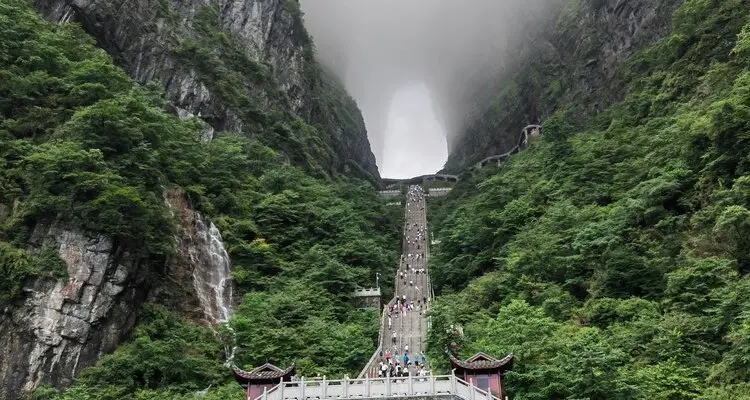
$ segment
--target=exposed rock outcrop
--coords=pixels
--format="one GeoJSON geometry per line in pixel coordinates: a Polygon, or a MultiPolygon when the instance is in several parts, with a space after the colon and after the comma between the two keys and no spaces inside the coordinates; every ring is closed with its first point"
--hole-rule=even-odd
{"type": "MultiPolygon", "coordinates": [[[[240,88],[253,106],[265,111],[281,108],[292,112],[312,124],[319,124],[327,130],[330,147],[342,150],[324,164],[331,171],[344,172],[348,164],[355,163],[374,178],[379,177],[374,156],[370,150],[364,126],[349,125],[347,131],[341,132],[343,121],[338,109],[321,99],[326,94],[319,92],[322,87],[333,84],[341,94],[346,94],[338,83],[324,81],[313,60],[308,36],[294,0],[141,0],[124,2],[112,0],[35,0],[35,6],[46,18],[57,21],[78,21],[134,79],[143,84],[153,81],[159,82],[164,86],[168,100],[179,114],[185,116],[195,115],[209,123],[215,132],[232,131],[251,133],[254,120],[245,115],[247,105],[239,107],[218,88],[210,86],[210,79],[177,55],[176,49],[188,39],[202,36],[195,28],[207,7],[217,11],[216,25],[239,45],[242,56],[258,64],[259,69],[269,69],[277,85],[259,81],[248,87],[240,88]],[[286,95],[280,99],[275,92],[280,90],[286,95]]],[[[354,101],[348,98],[343,104],[347,111],[361,117],[354,101]]]]}
{"type": "Polygon", "coordinates": [[[107,236],[90,237],[59,222],[37,225],[29,242],[32,250],[54,246],[67,266],[68,279],[39,278],[26,283],[23,289],[23,299],[6,307],[0,315],[0,353],[5,354],[0,365],[0,399],[13,400],[43,384],[59,387],[68,386],[81,370],[93,364],[104,354],[114,351],[121,342],[127,339],[135,324],[140,306],[146,300],[157,302],[179,311],[197,322],[214,327],[230,317],[233,301],[229,257],[223,245],[218,229],[190,206],[184,193],[179,190],[168,190],[165,200],[176,218],[175,252],[163,268],[138,259],[107,236]]]}
{"type": "Polygon", "coordinates": [[[37,279],[27,283],[23,302],[5,309],[0,316],[0,350],[3,355],[0,365],[0,399],[14,399],[44,383],[59,387],[68,385],[77,373],[97,360],[103,353],[110,352],[130,333],[135,323],[137,309],[145,296],[144,274],[140,262],[106,236],[89,237],[79,231],[69,229],[58,223],[37,225],[30,242],[36,247],[54,244],[59,248],[59,254],[67,265],[69,278],[65,280],[37,279]]]}
{"type": "Polygon", "coordinates": [[[679,0],[585,0],[578,2],[570,1],[544,31],[528,40],[515,53],[520,60],[515,67],[499,75],[494,83],[486,82],[474,98],[486,98],[489,92],[495,97],[488,108],[476,109],[482,105],[478,103],[467,111],[471,116],[452,149],[444,170],[455,173],[488,156],[505,153],[514,146],[520,131],[524,126],[541,123],[562,106],[569,104],[586,104],[589,108],[577,110],[582,119],[595,114],[622,98],[625,93],[625,87],[617,75],[618,69],[628,57],[638,50],[664,37],[670,31],[672,14],[683,1],[679,0]]]}

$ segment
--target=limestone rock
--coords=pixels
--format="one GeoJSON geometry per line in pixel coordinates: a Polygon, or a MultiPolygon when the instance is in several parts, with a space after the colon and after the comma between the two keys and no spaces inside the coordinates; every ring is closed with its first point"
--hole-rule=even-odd
{"type": "MultiPolygon", "coordinates": [[[[173,51],[174,41],[197,35],[193,27],[197,15],[204,6],[216,7],[219,11],[219,23],[222,31],[236,38],[249,58],[270,67],[274,78],[289,100],[282,105],[311,124],[320,124],[330,131],[338,160],[322,160],[331,171],[344,172],[346,164],[353,162],[374,178],[379,178],[374,156],[370,150],[364,123],[358,125],[356,130],[342,132],[339,111],[319,99],[315,88],[332,82],[322,82],[322,78],[312,79],[306,71],[310,62],[306,55],[306,43],[309,39],[301,20],[287,5],[296,3],[292,0],[136,0],[131,1],[103,0],[35,0],[36,7],[45,18],[56,21],[78,21],[131,77],[143,84],[154,81],[162,84],[172,108],[181,116],[198,116],[210,126],[202,136],[202,140],[211,140],[214,131],[242,131],[246,122],[205,85],[198,72],[182,64],[173,51]]],[[[267,111],[276,101],[267,88],[258,87],[246,94],[267,111]]],[[[352,100],[352,112],[362,117],[352,100]]],[[[344,87],[334,82],[342,93],[344,87]]]]}
{"type": "Polygon", "coordinates": [[[31,245],[39,248],[43,243],[56,245],[68,268],[68,280],[41,278],[27,283],[24,289],[26,296],[16,304],[6,308],[0,318],[0,351],[4,355],[0,368],[0,399],[14,399],[44,383],[59,387],[67,385],[81,369],[92,364],[104,353],[111,352],[129,334],[135,322],[136,310],[145,293],[139,261],[124,256],[121,248],[104,236],[89,237],[79,231],[68,229],[60,223],[38,224],[32,235],[31,245]]]}
{"type": "Polygon", "coordinates": [[[670,32],[672,13],[683,2],[679,0],[589,0],[580,2],[578,10],[564,22],[549,21],[547,25],[513,52],[517,59],[516,66],[499,73],[493,82],[482,82],[481,86],[465,94],[462,98],[482,99],[467,107],[465,122],[456,142],[450,144],[451,149],[445,172],[460,173],[467,167],[488,156],[505,153],[517,143],[522,128],[530,124],[541,124],[562,105],[574,103],[590,105],[590,109],[576,111],[584,115],[594,115],[623,97],[625,88],[617,79],[616,70],[635,51],[659,40],[670,32]],[[503,94],[502,90],[513,81],[518,86],[513,94],[503,94]],[[550,87],[556,87],[557,93],[549,94],[550,87]]]}
{"type": "Polygon", "coordinates": [[[167,305],[172,309],[178,310],[195,321],[214,328],[229,318],[235,300],[233,296],[233,284],[231,278],[230,260],[221,240],[221,236],[217,228],[202,215],[191,207],[184,192],[176,189],[167,190],[165,201],[174,215],[177,223],[175,254],[167,261],[165,274],[169,277],[169,281],[155,289],[150,295],[149,300],[167,305]]]}

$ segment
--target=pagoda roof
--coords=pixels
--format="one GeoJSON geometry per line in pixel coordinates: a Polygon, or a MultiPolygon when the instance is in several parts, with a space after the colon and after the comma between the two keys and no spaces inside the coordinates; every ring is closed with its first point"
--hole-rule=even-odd
{"type": "Polygon", "coordinates": [[[497,359],[482,352],[480,352],[464,361],[459,360],[453,356],[449,355],[451,363],[454,367],[466,370],[490,370],[494,369],[507,370],[513,367],[514,354],[512,353],[501,359],[497,359]]]}
{"type": "Polygon", "coordinates": [[[279,379],[294,374],[296,369],[295,363],[283,370],[269,363],[267,363],[250,371],[245,371],[233,365],[232,370],[237,380],[245,382],[252,381],[262,381],[279,379]]]}

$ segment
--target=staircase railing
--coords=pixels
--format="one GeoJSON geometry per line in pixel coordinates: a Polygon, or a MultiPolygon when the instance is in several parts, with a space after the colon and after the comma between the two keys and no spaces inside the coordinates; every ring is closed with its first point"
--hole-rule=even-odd
{"type": "Polygon", "coordinates": [[[268,400],[347,399],[354,398],[365,399],[397,396],[401,397],[418,396],[453,395],[457,396],[464,400],[501,400],[487,390],[481,389],[453,375],[446,375],[421,377],[416,376],[402,377],[345,379],[341,380],[318,380],[306,381],[303,377],[300,381],[283,382],[260,395],[254,400],[268,400]]]}

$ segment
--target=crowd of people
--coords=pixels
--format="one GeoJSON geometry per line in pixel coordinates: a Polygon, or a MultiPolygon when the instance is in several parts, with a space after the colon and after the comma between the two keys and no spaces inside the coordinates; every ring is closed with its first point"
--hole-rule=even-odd
{"type": "MultiPolygon", "coordinates": [[[[390,347],[384,346],[385,351],[381,356],[378,367],[378,376],[385,377],[426,376],[428,372],[427,367],[427,359],[423,351],[410,351],[409,346],[413,336],[413,332],[406,332],[403,321],[414,312],[418,312],[420,317],[417,323],[422,324],[421,317],[427,312],[429,300],[426,257],[425,252],[427,244],[426,222],[424,214],[424,192],[420,186],[411,186],[407,192],[406,217],[404,236],[404,251],[401,257],[396,289],[397,296],[395,301],[388,305],[387,326],[392,339],[390,347]],[[402,319],[400,327],[394,326],[394,318],[402,319]]],[[[421,336],[418,344],[421,348],[421,336]]]]}
{"type": "Polygon", "coordinates": [[[418,354],[414,354],[414,360],[409,356],[408,345],[402,356],[398,354],[392,355],[389,350],[385,352],[384,357],[379,364],[379,377],[404,377],[412,375],[411,365],[415,367],[417,376],[425,376],[429,373],[425,366],[427,361],[426,356],[423,351],[418,354]]]}

